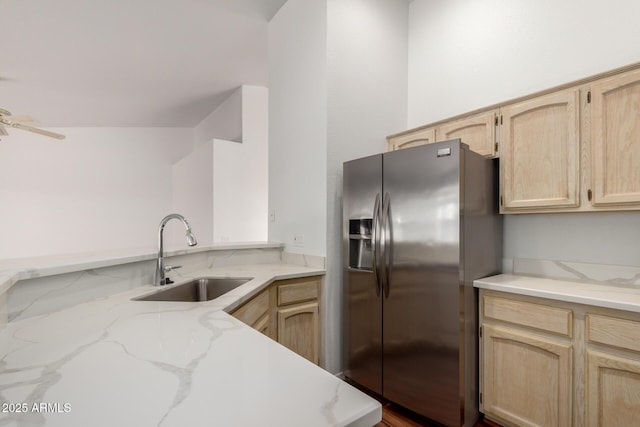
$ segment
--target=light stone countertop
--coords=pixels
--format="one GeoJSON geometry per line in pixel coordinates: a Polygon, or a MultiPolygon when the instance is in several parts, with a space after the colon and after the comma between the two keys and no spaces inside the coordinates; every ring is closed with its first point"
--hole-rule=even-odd
{"type": "Polygon", "coordinates": [[[378,402],[239,321],[226,313],[270,284],[273,280],[324,274],[324,270],[285,264],[258,264],[254,265],[222,267],[192,272],[190,276],[254,277],[251,281],[208,303],[131,301],[135,297],[155,291],[155,287],[147,286],[49,314],[10,323],[0,332],[0,396],[5,412],[0,413],[0,425],[59,426],[247,426],[372,426],[381,420],[381,407],[378,402]],[[27,413],[7,412],[17,404],[26,404],[27,413]],[[45,412],[34,411],[34,405],[45,404],[45,412]]]}
{"type": "MultiPolygon", "coordinates": [[[[146,247],[114,250],[43,256],[26,258],[0,259],[0,296],[20,280],[61,274],[83,270],[99,268],[157,259],[157,249],[146,247]]],[[[282,243],[274,242],[244,242],[240,243],[217,243],[187,248],[183,247],[167,248],[164,252],[165,257],[211,251],[222,251],[242,249],[278,248],[285,247],[282,243]]]]}
{"type": "Polygon", "coordinates": [[[557,300],[635,312],[640,312],[640,286],[634,285],[617,285],[553,279],[507,274],[501,274],[474,281],[474,287],[479,288],[512,293],[523,295],[557,300]]]}

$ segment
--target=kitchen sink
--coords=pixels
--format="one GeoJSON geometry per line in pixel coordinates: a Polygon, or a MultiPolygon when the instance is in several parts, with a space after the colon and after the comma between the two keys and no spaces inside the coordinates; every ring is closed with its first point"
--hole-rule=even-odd
{"type": "Polygon", "coordinates": [[[187,302],[210,301],[230,291],[253,279],[251,278],[230,278],[204,277],[191,280],[185,283],[173,286],[139,297],[132,299],[139,301],[182,301],[187,302]]]}

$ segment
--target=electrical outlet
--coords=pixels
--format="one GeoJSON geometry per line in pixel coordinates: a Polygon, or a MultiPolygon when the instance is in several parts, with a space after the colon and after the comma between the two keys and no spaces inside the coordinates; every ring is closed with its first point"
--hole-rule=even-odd
{"type": "Polygon", "coordinates": [[[303,247],[304,245],[304,238],[302,233],[294,233],[293,240],[293,246],[299,247],[303,247]]]}
{"type": "Polygon", "coordinates": [[[275,209],[271,209],[269,212],[269,222],[275,222],[275,209]]]}

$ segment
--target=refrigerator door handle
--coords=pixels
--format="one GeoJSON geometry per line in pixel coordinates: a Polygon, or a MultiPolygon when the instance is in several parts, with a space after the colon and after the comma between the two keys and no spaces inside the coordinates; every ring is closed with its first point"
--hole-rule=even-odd
{"type": "Polygon", "coordinates": [[[381,244],[382,252],[382,262],[381,266],[382,274],[381,273],[385,298],[388,298],[390,290],[391,259],[392,253],[392,241],[390,221],[390,196],[388,192],[383,196],[382,219],[382,226],[381,224],[382,232],[381,244]]]}
{"type": "Polygon", "coordinates": [[[378,259],[380,248],[380,244],[379,240],[380,236],[380,209],[381,211],[380,193],[377,193],[374,204],[373,211],[372,238],[372,267],[376,289],[376,296],[380,296],[382,286],[381,281],[378,259]]]}

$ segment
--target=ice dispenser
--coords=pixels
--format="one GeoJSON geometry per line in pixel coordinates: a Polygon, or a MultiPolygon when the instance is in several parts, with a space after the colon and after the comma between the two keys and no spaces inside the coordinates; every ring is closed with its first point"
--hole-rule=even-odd
{"type": "Polygon", "coordinates": [[[366,218],[362,219],[349,219],[349,267],[355,269],[372,270],[372,218],[366,218]]]}

